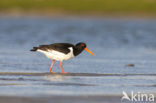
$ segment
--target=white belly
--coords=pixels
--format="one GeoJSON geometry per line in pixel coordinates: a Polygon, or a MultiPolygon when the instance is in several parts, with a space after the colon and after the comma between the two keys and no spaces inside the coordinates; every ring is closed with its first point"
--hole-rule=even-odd
{"type": "Polygon", "coordinates": [[[73,52],[73,50],[70,46],[69,50],[70,48],[70,52],[67,54],[62,53],[54,50],[45,51],[41,50],[36,50],[42,53],[48,57],[46,58],[53,59],[59,61],[67,60],[74,57],[73,52]]]}

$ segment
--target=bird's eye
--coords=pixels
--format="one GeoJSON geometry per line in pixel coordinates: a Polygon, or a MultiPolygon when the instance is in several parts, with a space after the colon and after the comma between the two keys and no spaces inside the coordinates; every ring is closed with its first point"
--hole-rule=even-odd
{"type": "Polygon", "coordinates": [[[86,45],[82,44],[80,45],[83,47],[86,45]]]}

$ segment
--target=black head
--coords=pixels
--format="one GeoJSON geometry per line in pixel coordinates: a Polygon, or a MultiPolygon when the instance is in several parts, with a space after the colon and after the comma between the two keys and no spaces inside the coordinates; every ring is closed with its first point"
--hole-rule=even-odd
{"type": "Polygon", "coordinates": [[[84,48],[86,48],[87,47],[85,43],[81,42],[79,44],[78,42],[75,46],[75,47],[80,48],[84,50],[84,48]]]}
{"type": "Polygon", "coordinates": [[[82,42],[80,42],[76,44],[74,50],[74,55],[77,56],[79,54],[86,48],[86,44],[82,42]]]}
{"type": "Polygon", "coordinates": [[[78,43],[77,43],[75,47],[77,50],[78,51],[79,51],[77,55],[79,54],[84,50],[85,50],[89,53],[93,55],[95,54],[93,53],[88,49],[86,44],[82,42],[78,43]]]}
{"type": "Polygon", "coordinates": [[[85,50],[91,54],[94,55],[87,47],[85,43],[81,42],[79,43],[77,43],[74,48],[74,55],[76,56],[82,52],[84,50],[85,50]]]}

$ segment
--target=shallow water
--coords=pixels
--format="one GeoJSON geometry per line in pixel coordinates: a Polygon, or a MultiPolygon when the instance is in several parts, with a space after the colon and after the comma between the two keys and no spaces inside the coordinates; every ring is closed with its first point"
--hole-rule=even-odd
{"type": "MultiPolygon", "coordinates": [[[[132,91],[137,92],[156,93],[156,32],[156,21],[144,20],[125,20],[103,19],[99,20],[95,19],[81,19],[43,18],[16,18],[0,17],[0,47],[1,45],[0,54],[0,95],[18,95],[28,96],[51,95],[122,95],[123,90],[129,93],[132,91]],[[65,42],[76,43],[80,41],[83,41],[87,43],[88,48],[93,52],[94,52],[95,56],[93,56],[85,52],[85,51],[77,57],[68,61],[64,61],[64,71],[71,72],[68,74],[52,74],[48,73],[51,60],[47,59],[43,54],[28,51],[33,47],[42,44],[46,44],[58,42],[65,42]],[[134,67],[127,67],[126,64],[134,64],[134,67]]],[[[56,62],[53,68],[55,72],[60,72],[59,64],[60,63],[56,62]]]]}

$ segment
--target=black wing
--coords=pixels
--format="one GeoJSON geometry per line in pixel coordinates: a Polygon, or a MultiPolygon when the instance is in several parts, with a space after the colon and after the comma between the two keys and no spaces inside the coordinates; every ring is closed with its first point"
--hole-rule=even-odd
{"type": "Polygon", "coordinates": [[[38,49],[46,51],[51,50],[53,50],[61,52],[65,54],[68,54],[70,51],[69,47],[73,47],[74,49],[74,45],[67,43],[54,43],[56,44],[44,45],[40,45],[38,48],[38,49]]]}

